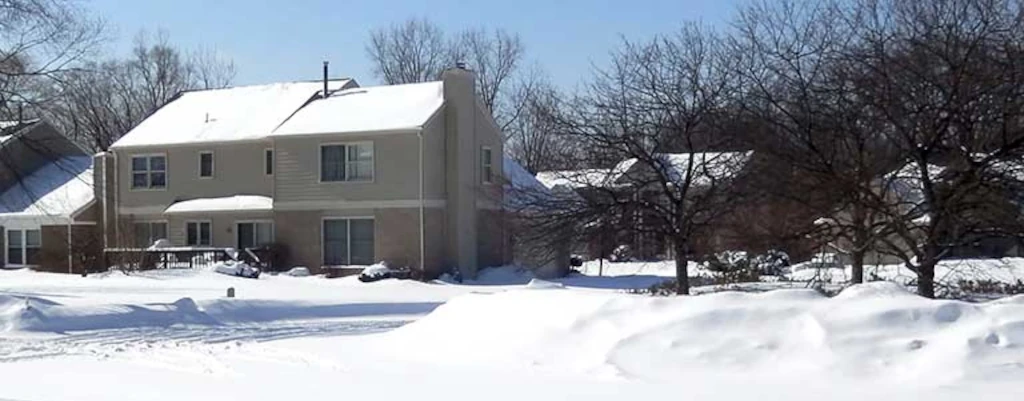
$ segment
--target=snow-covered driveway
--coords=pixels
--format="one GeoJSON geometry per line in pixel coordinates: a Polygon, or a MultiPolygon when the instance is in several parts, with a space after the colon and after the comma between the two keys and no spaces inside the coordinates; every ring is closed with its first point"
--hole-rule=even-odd
{"type": "Polygon", "coordinates": [[[175,349],[179,350],[190,349],[198,351],[209,348],[223,349],[269,341],[308,337],[329,337],[347,335],[379,333],[405,325],[410,320],[374,319],[343,319],[339,320],[306,320],[218,325],[174,325],[166,327],[142,327],[78,331],[68,334],[23,335],[5,338],[0,342],[0,363],[52,357],[79,356],[106,358],[129,354],[136,354],[160,350],[175,349]]]}

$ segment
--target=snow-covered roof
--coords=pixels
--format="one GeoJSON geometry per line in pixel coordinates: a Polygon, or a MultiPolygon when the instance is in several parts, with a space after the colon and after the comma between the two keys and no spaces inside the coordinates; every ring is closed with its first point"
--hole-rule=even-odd
{"type": "Polygon", "coordinates": [[[0,146],[3,146],[7,142],[17,136],[16,134],[24,128],[42,121],[39,119],[26,120],[0,121],[0,146]]]}
{"type": "Polygon", "coordinates": [[[539,196],[552,196],[550,188],[545,185],[527,171],[517,162],[507,156],[503,156],[503,166],[504,172],[507,182],[505,190],[505,206],[511,208],[526,206],[530,204],[532,200],[539,196]]]}
{"type": "Polygon", "coordinates": [[[14,218],[58,217],[63,218],[71,217],[94,200],[92,160],[88,155],[60,159],[43,166],[14,185],[0,195],[0,220],[14,218]]]}
{"type": "MultiPolygon", "coordinates": [[[[884,190],[892,191],[896,195],[898,200],[916,205],[924,202],[924,189],[922,177],[922,172],[917,163],[909,162],[898,169],[886,175],[884,178],[888,183],[888,187],[884,190]]],[[[939,181],[946,170],[945,167],[933,164],[927,164],[926,169],[929,178],[934,181],[939,181]]]]}
{"type": "MultiPolygon", "coordinates": [[[[716,180],[728,180],[740,171],[749,161],[753,153],[751,150],[743,152],[706,152],[684,153],[667,153],[656,155],[663,159],[668,169],[668,177],[672,182],[679,183],[683,182],[691,168],[695,175],[691,181],[691,185],[701,186],[710,184],[716,180]]],[[[630,169],[636,163],[637,159],[628,159],[616,167],[626,170],[620,177],[627,174],[634,174],[634,170],[630,169]]]]}
{"type": "MultiPolygon", "coordinates": [[[[186,92],[157,111],[113,144],[110,148],[117,148],[194,143],[254,140],[265,138],[303,105],[322,90],[323,82],[289,82],[209,90],[186,92]]],[[[329,90],[337,90],[348,84],[350,80],[329,80],[329,90]]]]}
{"type": "Polygon", "coordinates": [[[37,119],[19,120],[0,121],[0,130],[16,127],[20,126],[33,124],[40,121],[40,119],[36,118],[37,119]]]}
{"type": "Polygon", "coordinates": [[[236,195],[236,196],[212,198],[202,198],[176,202],[165,209],[164,214],[198,213],[233,211],[270,211],[273,207],[273,199],[267,196],[253,195],[236,195]]]}
{"type": "Polygon", "coordinates": [[[352,88],[335,92],[326,99],[317,99],[304,107],[273,132],[272,136],[277,136],[391,131],[421,128],[444,103],[443,83],[438,81],[412,84],[352,88]]]}

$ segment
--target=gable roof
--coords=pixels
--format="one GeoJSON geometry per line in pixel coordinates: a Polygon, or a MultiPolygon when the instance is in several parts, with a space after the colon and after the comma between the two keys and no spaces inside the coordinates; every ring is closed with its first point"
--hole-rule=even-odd
{"type": "Polygon", "coordinates": [[[87,156],[74,156],[60,159],[50,162],[24,178],[0,195],[0,221],[10,218],[69,218],[94,201],[92,158],[87,156]]]}
{"type": "MultiPolygon", "coordinates": [[[[185,92],[158,110],[112,145],[113,149],[130,147],[253,140],[265,138],[294,113],[322,90],[323,84],[319,81],[280,83],[198,91],[185,92]]],[[[346,79],[329,81],[329,90],[336,90],[344,87],[353,81],[346,79]]]]}
{"type": "Polygon", "coordinates": [[[423,83],[352,88],[334,92],[326,99],[316,99],[301,109],[274,131],[271,136],[278,136],[392,131],[405,130],[418,130],[436,113],[444,103],[443,83],[439,81],[423,83]]]}

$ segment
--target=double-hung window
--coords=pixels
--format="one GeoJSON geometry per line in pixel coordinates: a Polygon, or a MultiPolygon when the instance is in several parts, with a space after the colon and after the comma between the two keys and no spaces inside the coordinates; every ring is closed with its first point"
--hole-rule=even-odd
{"type": "Polygon", "coordinates": [[[168,238],[167,233],[167,222],[138,222],[134,224],[135,247],[148,247],[152,245],[158,240],[168,238]]]}
{"type": "Polygon", "coordinates": [[[374,264],[374,220],[370,218],[351,218],[349,219],[332,219],[324,220],[322,233],[324,266],[364,265],[374,264]]]}
{"type": "Polygon", "coordinates": [[[212,246],[212,231],[211,222],[207,221],[190,221],[186,223],[186,244],[189,246],[212,246]]]}
{"type": "Polygon", "coordinates": [[[482,147],[480,155],[481,155],[481,178],[483,183],[492,183],[494,178],[493,171],[493,158],[492,149],[489,147],[482,147]]]}
{"type": "Polygon", "coordinates": [[[374,179],[374,152],[372,142],[361,143],[341,144],[322,145],[320,151],[320,182],[368,182],[374,179]]]}
{"type": "Polygon", "coordinates": [[[131,189],[162,189],[166,188],[167,182],[167,173],[166,156],[162,155],[150,155],[148,156],[133,156],[131,160],[132,162],[132,178],[131,189]]]}
{"type": "Polygon", "coordinates": [[[255,248],[269,244],[273,242],[273,222],[241,222],[237,223],[237,245],[238,249],[242,249],[255,248]]]}
{"type": "Polygon", "coordinates": [[[204,151],[199,153],[199,178],[212,178],[214,175],[214,153],[210,151],[204,151]]]}
{"type": "Polygon", "coordinates": [[[41,242],[41,234],[40,230],[7,230],[7,256],[6,261],[7,265],[15,266],[38,265],[41,242]]]}

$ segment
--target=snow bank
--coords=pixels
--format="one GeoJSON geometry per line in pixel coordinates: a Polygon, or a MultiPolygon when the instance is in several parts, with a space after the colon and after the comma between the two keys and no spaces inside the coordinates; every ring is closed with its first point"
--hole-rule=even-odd
{"type": "Polygon", "coordinates": [[[310,270],[306,267],[299,266],[301,267],[293,267],[284,274],[293,277],[307,277],[311,275],[310,270]]]}
{"type": "Polygon", "coordinates": [[[32,297],[17,297],[0,294],[0,331],[26,331],[62,333],[72,331],[128,328],[152,326],[169,326],[177,324],[217,324],[216,320],[205,314],[191,298],[182,298],[169,304],[123,305],[70,306],[32,297]]]}
{"type": "Polygon", "coordinates": [[[393,352],[426,360],[443,359],[458,363],[486,363],[606,374],[610,376],[675,381],[682,377],[738,373],[763,377],[810,377],[828,375],[837,380],[856,377],[881,380],[920,380],[940,384],[966,378],[983,378],[987,380],[1018,380],[1024,358],[1024,296],[982,304],[929,300],[912,295],[893,283],[870,283],[849,288],[839,296],[828,299],[811,290],[789,290],[761,293],[722,293],[697,297],[657,298],[564,291],[513,291],[490,295],[468,295],[454,299],[421,320],[380,337],[393,352]]]}

